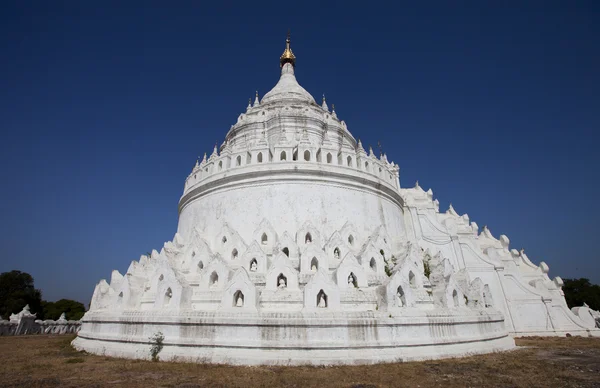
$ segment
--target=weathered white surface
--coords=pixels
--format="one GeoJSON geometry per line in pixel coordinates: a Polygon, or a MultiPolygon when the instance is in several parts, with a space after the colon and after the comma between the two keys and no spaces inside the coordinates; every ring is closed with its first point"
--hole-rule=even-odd
{"type": "Polygon", "coordinates": [[[571,313],[562,295],[560,278],[549,279],[547,265],[534,266],[523,252],[510,251],[508,237],[494,238],[486,227],[482,231],[464,215],[460,217],[452,207],[442,214],[431,190],[400,188],[398,165],[363,149],[325,102],[320,106],[296,81],[292,64],[286,63],[276,87],[242,113],[226,135],[225,142],[195,166],[184,185],[177,235],[160,251],[131,264],[125,276],[113,271],[111,282],[99,282],[75,345],[90,352],[130,357],[149,358],[150,338],[160,331],[165,337],[161,360],[173,358],[240,364],[324,364],[361,363],[446,357],[508,349],[515,346],[509,334],[557,335],[566,333],[598,335],[591,320],[571,313]]]}
{"type": "Polygon", "coordinates": [[[27,304],[20,313],[10,315],[9,321],[0,320],[0,336],[15,335],[48,334],[60,334],[75,333],[80,329],[81,321],[66,320],[64,312],[62,313],[58,320],[36,320],[36,314],[32,314],[27,304]]]}

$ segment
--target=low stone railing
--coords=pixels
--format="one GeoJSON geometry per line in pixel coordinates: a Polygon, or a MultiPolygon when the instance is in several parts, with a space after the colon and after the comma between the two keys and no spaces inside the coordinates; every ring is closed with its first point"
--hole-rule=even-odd
{"type": "Polygon", "coordinates": [[[31,314],[29,310],[29,306],[26,306],[20,313],[11,315],[10,320],[0,320],[0,336],[8,336],[34,334],[62,334],[77,333],[81,327],[81,321],[66,320],[64,312],[58,320],[36,320],[36,314],[31,314]]]}

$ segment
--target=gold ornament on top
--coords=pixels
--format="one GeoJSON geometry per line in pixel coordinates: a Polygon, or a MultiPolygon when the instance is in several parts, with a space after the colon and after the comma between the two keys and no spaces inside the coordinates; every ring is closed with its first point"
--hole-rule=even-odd
{"type": "Polygon", "coordinates": [[[296,58],[291,49],[290,44],[291,40],[290,39],[290,31],[288,31],[286,42],[286,47],[283,53],[280,58],[280,67],[283,67],[285,63],[290,63],[294,68],[295,66],[295,62],[296,58]]]}

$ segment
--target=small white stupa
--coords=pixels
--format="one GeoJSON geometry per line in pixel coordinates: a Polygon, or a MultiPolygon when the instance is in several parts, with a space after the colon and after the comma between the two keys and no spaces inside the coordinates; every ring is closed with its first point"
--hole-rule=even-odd
{"type": "Polygon", "coordinates": [[[485,226],[480,234],[478,226],[452,208],[441,214],[431,191],[420,187],[400,188],[398,165],[363,148],[324,100],[320,106],[295,78],[295,58],[288,39],[280,60],[281,76],[274,88],[239,115],[220,146],[195,166],[186,180],[179,204],[179,222],[176,236],[160,250],[132,262],[125,276],[114,270],[109,283],[103,279],[96,287],[90,307],[74,345],[81,350],[115,356],[150,358],[151,338],[159,332],[165,335],[160,360],[181,359],[237,364],[354,364],[446,357],[511,349],[515,345],[511,335],[598,334],[597,329],[568,310],[561,288],[561,278],[549,279],[547,264],[534,265],[522,251],[510,250],[507,236],[496,239],[485,226]]]}

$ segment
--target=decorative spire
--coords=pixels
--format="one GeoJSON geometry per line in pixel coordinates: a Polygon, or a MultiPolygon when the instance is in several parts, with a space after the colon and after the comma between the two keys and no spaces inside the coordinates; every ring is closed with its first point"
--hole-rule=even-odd
{"type": "Polygon", "coordinates": [[[328,104],[327,106],[325,95],[323,94],[322,104],[322,108],[327,111],[328,111],[328,104]]]}
{"type": "Polygon", "coordinates": [[[254,107],[258,107],[256,106],[260,105],[258,93],[258,91],[256,91],[254,105],[254,107]]]}
{"type": "Polygon", "coordinates": [[[332,104],[332,113],[331,111],[332,117],[337,118],[337,115],[335,111],[335,106],[336,105],[332,104]]]}
{"type": "Polygon", "coordinates": [[[250,110],[252,108],[251,101],[251,97],[250,99],[249,97],[248,102],[247,110],[250,110]]]}
{"type": "Polygon", "coordinates": [[[296,58],[292,51],[290,47],[290,32],[288,29],[288,32],[286,42],[286,47],[283,53],[280,58],[280,67],[284,67],[284,64],[289,63],[294,67],[295,67],[295,62],[296,58]]]}
{"type": "Polygon", "coordinates": [[[363,147],[362,143],[360,139],[358,139],[357,150],[357,151],[361,153],[365,153],[365,151],[363,147]]]}

